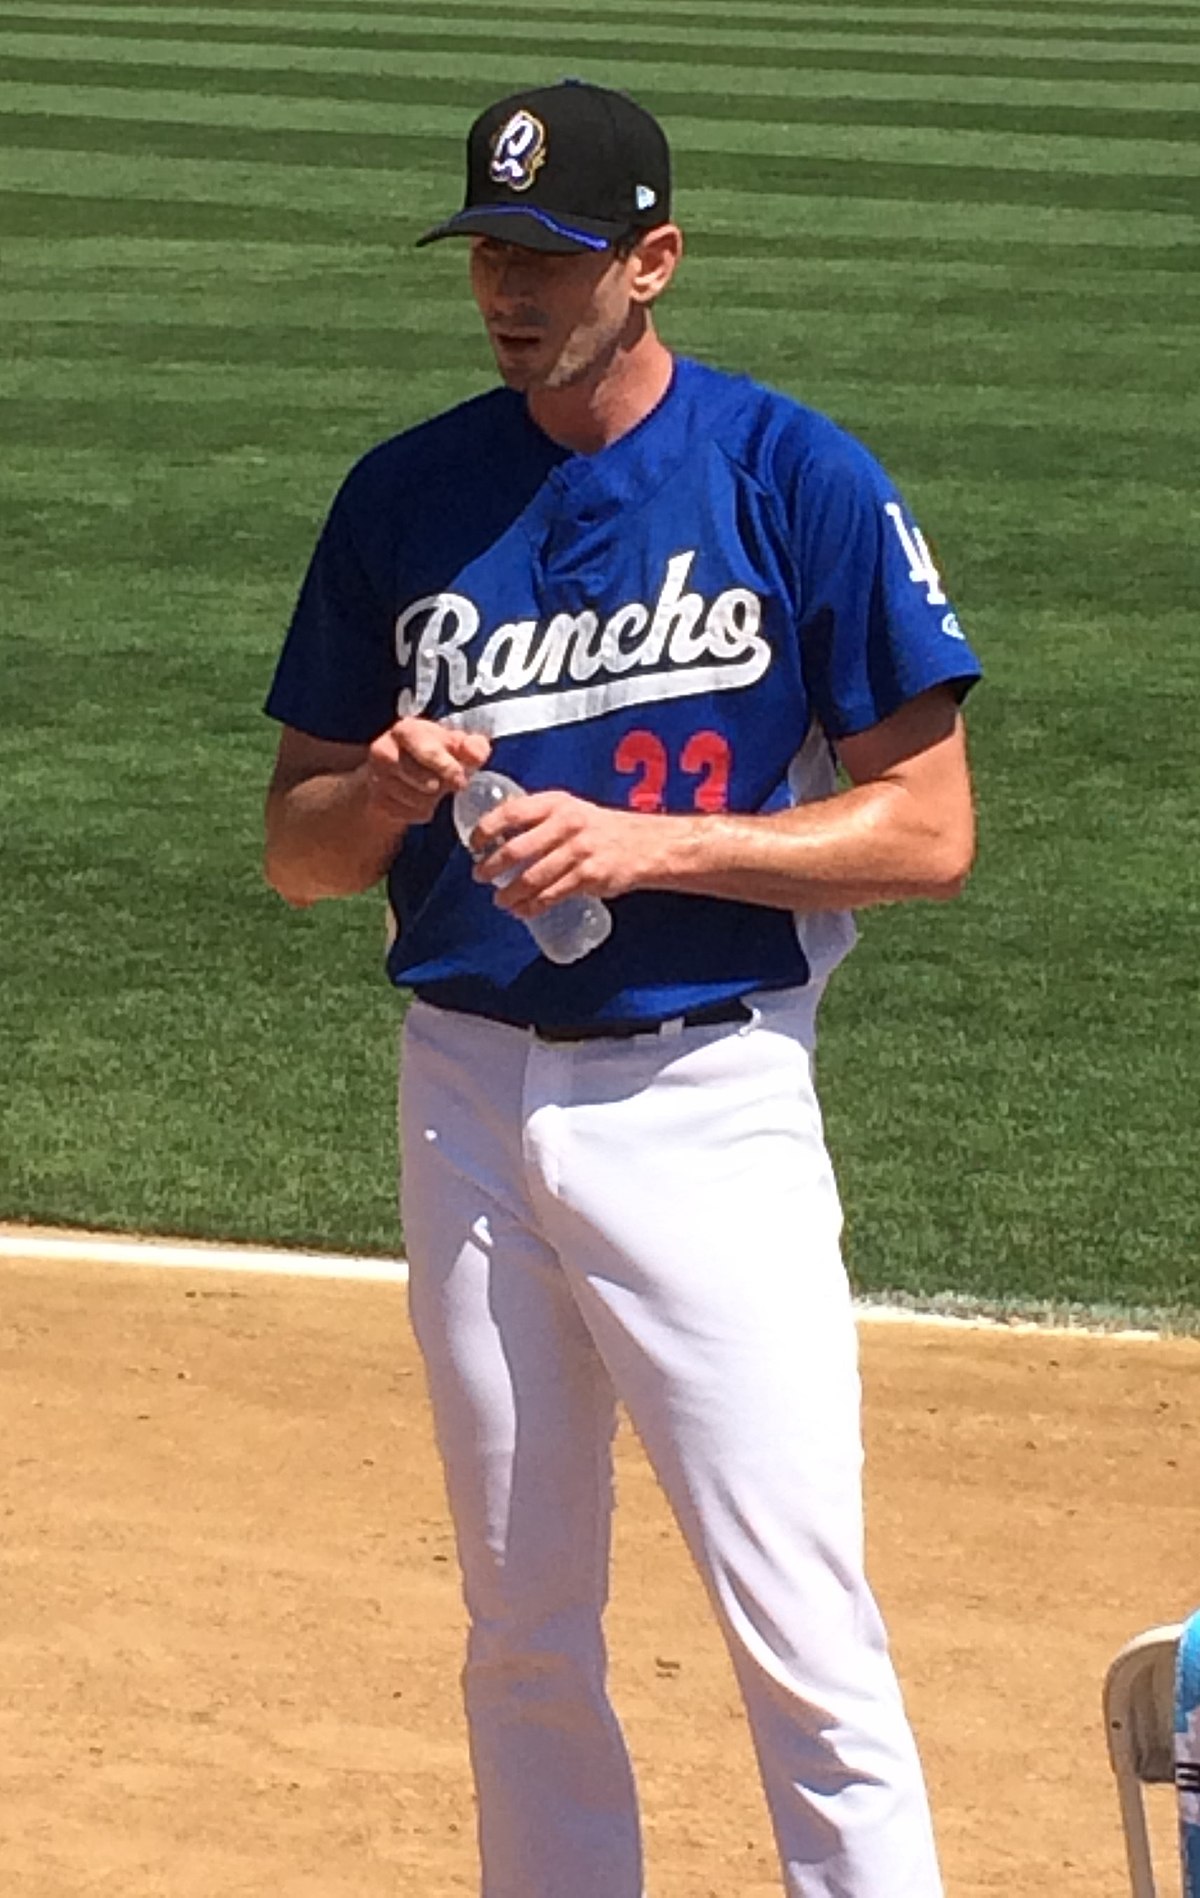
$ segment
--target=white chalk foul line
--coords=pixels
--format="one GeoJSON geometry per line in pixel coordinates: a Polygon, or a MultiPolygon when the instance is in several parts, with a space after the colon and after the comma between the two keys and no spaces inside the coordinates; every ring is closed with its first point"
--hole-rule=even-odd
{"type": "MultiPolygon", "coordinates": [[[[402,1258],[365,1257],[224,1246],[201,1242],[166,1242],[133,1238],[66,1235],[10,1227],[0,1234],[0,1261],[6,1258],[53,1262],[234,1272],[402,1285],[408,1281],[408,1263],[402,1258]]],[[[1133,1341],[1155,1342],[1164,1335],[1161,1330],[1088,1321],[1086,1315],[1067,1322],[1054,1317],[998,1316],[985,1312],[924,1310],[907,1305],[855,1300],[858,1322],[924,1325],[944,1328],[1024,1332],[1065,1332],[1133,1341]]]]}
{"type": "Polygon", "coordinates": [[[53,1236],[12,1232],[0,1235],[0,1258],[21,1258],[33,1260],[271,1274],[315,1278],[404,1283],[408,1275],[407,1262],[401,1259],[371,1258],[183,1243],[53,1236]]]}

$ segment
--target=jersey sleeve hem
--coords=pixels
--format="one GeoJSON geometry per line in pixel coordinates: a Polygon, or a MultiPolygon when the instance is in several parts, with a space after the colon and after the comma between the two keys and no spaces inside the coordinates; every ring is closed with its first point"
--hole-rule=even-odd
{"type": "Polygon", "coordinates": [[[265,715],[278,723],[318,740],[331,743],[369,746],[385,727],[376,726],[369,731],[342,721],[323,719],[306,708],[289,706],[283,694],[271,691],[262,708],[265,715]]]}
{"type": "Polygon", "coordinates": [[[838,719],[823,717],[820,723],[830,739],[854,737],[880,724],[904,706],[927,692],[942,686],[951,687],[960,705],[982,675],[979,667],[965,667],[951,672],[931,676],[881,700],[862,698],[840,705],[838,719]]]}

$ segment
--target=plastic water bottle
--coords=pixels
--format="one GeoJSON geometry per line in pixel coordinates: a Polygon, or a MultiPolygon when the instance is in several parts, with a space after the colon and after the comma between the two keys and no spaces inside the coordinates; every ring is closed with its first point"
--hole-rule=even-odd
{"type": "MultiPolygon", "coordinates": [[[[613,929],[610,909],[598,898],[588,895],[576,895],[564,899],[541,915],[525,923],[542,954],[553,963],[568,964],[580,960],[606,940],[613,929]]],[[[453,800],[453,818],[460,841],[470,850],[473,831],[485,815],[511,797],[527,795],[520,785],[505,775],[494,771],[478,770],[453,800]]]]}

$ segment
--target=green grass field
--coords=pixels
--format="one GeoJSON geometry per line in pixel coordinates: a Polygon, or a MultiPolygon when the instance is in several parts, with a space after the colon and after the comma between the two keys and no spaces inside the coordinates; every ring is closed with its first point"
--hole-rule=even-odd
{"type": "Polygon", "coordinates": [[[6,1],[0,9],[0,821],[4,874],[0,1217],[392,1250],[394,997],[380,978],[381,899],[289,916],[258,878],[260,805],[275,736],[258,710],[314,532],[345,466],[371,442],[492,381],[455,245],[414,254],[413,235],[458,200],[465,124],[499,91],[572,72],[634,90],[672,131],[690,259],[662,317],[675,346],[788,388],[852,428],[886,461],[918,510],[989,673],[970,710],[983,833],[978,873],[960,905],[876,913],[827,1004],[822,1076],[857,1282],[869,1292],[1158,1310],[1200,1324],[1198,935],[1196,282],[1200,263],[1200,15],[1194,2],[819,0],[531,3],[122,5],[6,1]]]}

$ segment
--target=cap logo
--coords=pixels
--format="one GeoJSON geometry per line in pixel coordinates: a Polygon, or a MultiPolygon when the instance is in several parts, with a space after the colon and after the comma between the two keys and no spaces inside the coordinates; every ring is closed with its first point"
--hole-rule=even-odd
{"type": "Polygon", "coordinates": [[[538,118],[525,109],[520,109],[509,118],[496,134],[493,140],[490,176],[494,182],[507,185],[515,191],[528,190],[547,155],[545,127],[538,118]]]}
{"type": "Polygon", "coordinates": [[[655,204],[657,199],[657,194],[654,189],[644,184],[638,184],[635,189],[635,197],[636,207],[639,212],[647,210],[655,204]]]}

